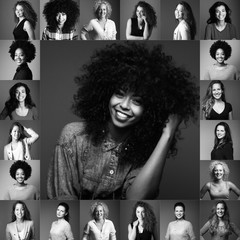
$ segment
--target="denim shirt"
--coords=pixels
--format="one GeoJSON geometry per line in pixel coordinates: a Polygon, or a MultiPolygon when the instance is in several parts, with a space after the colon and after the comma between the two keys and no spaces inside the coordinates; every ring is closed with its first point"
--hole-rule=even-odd
{"type": "Polygon", "coordinates": [[[117,144],[111,140],[107,139],[101,144],[96,146],[91,141],[90,136],[86,134],[84,122],[74,122],[66,125],[63,130],[56,146],[54,156],[51,161],[49,166],[47,187],[48,193],[48,198],[53,199],[69,200],[80,199],[125,199],[127,190],[131,185],[139,172],[140,168],[133,170],[131,164],[119,165],[118,158],[118,153],[121,148],[121,143],[117,144]]]}

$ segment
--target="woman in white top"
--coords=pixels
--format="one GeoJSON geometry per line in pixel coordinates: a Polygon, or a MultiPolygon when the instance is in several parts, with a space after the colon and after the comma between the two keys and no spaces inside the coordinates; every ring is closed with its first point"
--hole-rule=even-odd
{"type": "Polygon", "coordinates": [[[30,149],[29,150],[30,145],[34,143],[39,137],[39,136],[36,132],[29,128],[27,128],[23,126],[18,122],[14,122],[11,127],[9,132],[9,136],[8,143],[4,148],[4,160],[31,160],[30,149]]]}
{"type": "Polygon", "coordinates": [[[190,6],[187,2],[183,1],[182,1],[178,3],[175,10],[175,17],[178,23],[178,24],[174,31],[173,40],[193,40],[196,34],[196,24],[194,16],[192,10],[190,6]]]}
{"type": "Polygon", "coordinates": [[[185,220],[185,205],[181,202],[177,202],[174,206],[174,211],[176,220],[169,223],[168,225],[167,232],[165,238],[167,240],[195,240],[195,236],[191,222],[185,220]]]}
{"type": "Polygon", "coordinates": [[[91,209],[91,217],[94,219],[87,223],[84,229],[83,237],[82,240],[116,240],[116,231],[113,222],[107,219],[108,218],[109,210],[106,204],[102,202],[96,202],[92,204],[91,209]]]}
{"type": "Polygon", "coordinates": [[[94,9],[94,14],[96,18],[95,19],[91,19],[89,23],[84,26],[83,27],[81,31],[81,40],[88,40],[88,38],[91,40],[116,40],[116,35],[117,33],[115,23],[113,20],[109,19],[111,15],[112,11],[112,10],[111,6],[109,2],[104,0],[98,0],[95,2],[94,9]]]}

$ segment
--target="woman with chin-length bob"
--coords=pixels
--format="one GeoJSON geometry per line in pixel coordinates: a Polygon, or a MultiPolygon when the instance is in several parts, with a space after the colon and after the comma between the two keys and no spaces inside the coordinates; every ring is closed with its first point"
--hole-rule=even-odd
{"type": "Polygon", "coordinates": [[[53,200],[62,198],[77,199],[151,199],[157,196],[160,181],[166,159],[169,155],[175,155],[177,150],[176,143],[179,136],[179,125],[181,121],[186,122],[195,117],[198,106],[198,91],[190,73],[184,69],[176,67],[171,58],[164,53],[160,44],[151,48],[142,43],[129,42],[111,44],[100,50],[96,51],[92,57],[91,62],[83,66],[83,73],[75,79],[79,89],[74,98],[73,112],[80,117],[79,122],[67,124],[63,130],[56,146],[53,158],[49,165],[48,180],[48,197],[53,200]]]}

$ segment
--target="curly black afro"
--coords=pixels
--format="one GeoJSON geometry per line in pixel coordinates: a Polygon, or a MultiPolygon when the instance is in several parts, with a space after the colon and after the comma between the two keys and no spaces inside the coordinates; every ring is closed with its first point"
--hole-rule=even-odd
{"type": "Polygon", "coordinates": [[[34,45],[29,41],[28,41],[16,40],[18,41],[13,41],[9,49],[9,52],[12,59],[14,60],[16,48],[17,50],[18,48],[22,49],[26,56],[26,62],[30,62],[29,63],[35,58],[36,53],[36,49],[34,45]]]}
{"type": "Polygon", "coordinates": [[[9,171],[12,178],[16,180],[16,172],[18,169],[22,169],[23,170],[25,175],[25,179],[23,180],[27,180],[31,175],[32,170],[31,166],[25,161],[20,160],[16,161],[11,165],[10,170],[11,171],[9,171]]]}
{"type": "Polygon", "coordinates": [[[226,42],[221,40],[217,40],[219,41],[214,42],[210,48],[210,51],[209,51],[212,58],[216,60],[216,52],[218,49],[222,49],[223,50],[225,55],[225,59],[223,60],[227,60],[231,55],[232,49],[230,45],[226,42]]]}
{"type": "Polygon", "coordinates": [[[75,28],[74,27],[77,21],[80,14],[79,6],[78,5],[75,1],[71,0],[50,0],[50,1],[46,3],[44,7],[43,14],[45,17],[49,30],[54,31],[56,31],[58,24],[56,20],[56,17],[58,13],[62,13],[63,12],[67,15],[67,19],[64,25],[62,31],[64,32],[68,32],[75,28]]]}
{"type": "MultiPolygon", "coordinates": [[[[196,113],[199,107],[199,96],[198,89],[192,79],[193,78],[189,72],[181,68],[175,66],[171,57],[166,55],[162,50],[161,45],[157,45],[150,49],[143,43],[125,42],[120,44],[115,43],[107,46],[103,49],[95,52],[91,59],[91,63],[87,64],[83,66],[83,74],[75,78],[75,80],[79,88],[74,97],[73,112],[82,119],[86,121],[86,131],[92,138],[96,144],[102,142],[108,131],[107,124],[110,120],[109,105],[109,101],[113,94],[120,89],[124,89],[133,92],[142,98],[142,103],[144,110],[143,115],[139,122],[133,126],[130,136],[123,144],[119,158],[120,162],[131,162],[132,165],[139,166],[144,164],[154,149],[159,139],[168,120],[169,114],[176,114],[180,115],[185,123],[191,118],[196,119],[196,113]]],[[[180,138],[180,132],[178,131],[172,143],[169,154],[174,155],[178,152],[175,146],[178,138],[180,138]]]]}

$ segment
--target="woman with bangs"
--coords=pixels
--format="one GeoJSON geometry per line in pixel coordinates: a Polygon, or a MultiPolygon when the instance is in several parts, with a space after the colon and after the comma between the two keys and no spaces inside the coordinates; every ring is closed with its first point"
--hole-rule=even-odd
{"type": "Polygon", "coordinates": [[[67,124],[64,128],[58,141],[53,158],[49,166],[48,181],[48,198],[54,199],[136,199],[156,198],[166,159],[169,155],[177,155],[176,143],[179,136],[179,125],[181,121],[187,122],[191,117],[195,118],[198,105],[198,89],[192,81],[190,73],[183,69],[175,67],[170,56],[164,54],[160,45],[155,46],[150,50],[143,44],[128,42],[120,44],[112,44],[103,49],[96,52],[91,59],[91,63],[84,65],[82,75],[76,78],[76,82],[79,86],[78,91],[74,98],[73,112],[80,117],[80,122],[67,124]]]}

